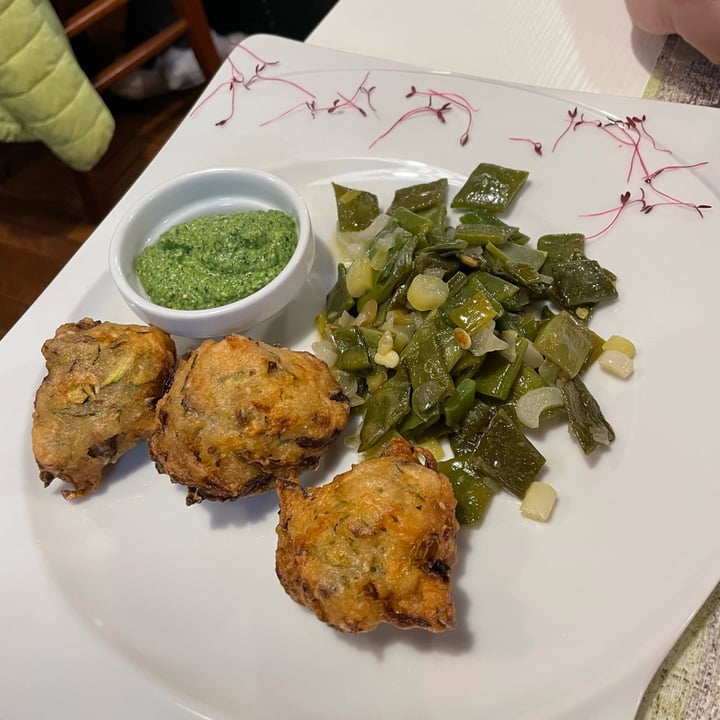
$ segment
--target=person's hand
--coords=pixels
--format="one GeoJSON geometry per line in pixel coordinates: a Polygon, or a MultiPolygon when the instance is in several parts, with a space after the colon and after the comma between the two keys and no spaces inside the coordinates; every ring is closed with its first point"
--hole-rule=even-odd
{"type": "Polygon", "coordinates": [[[720,0],[625,0],[631,18],[637,27],[652,34],[677,34],[703,54],[713,63],[720,63],[720,0]]]}

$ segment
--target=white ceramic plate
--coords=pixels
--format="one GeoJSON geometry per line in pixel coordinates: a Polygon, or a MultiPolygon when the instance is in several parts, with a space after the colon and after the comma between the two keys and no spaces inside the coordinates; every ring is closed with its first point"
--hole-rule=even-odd
{"type": "MultiPolygon", "coordinates": [[[[664,205],[645,215],[632,205],[615,226],[588,246],[588,253],[617,274],[621,300],[598,311],[592,326],[601,334],[629,335],[639,348],[635,374],[627,383],[594,370],[587,380],[618,435],[611,450],[586,459],[561,427],[535,438],[548,460],[547,478],[561,497],[547,526],[522,519],[515,498],[498,495],[482,528],[460,531],[460,560],[453,577],[459,627],[442,635],[386,628],[355,638],[334,632],[286,597],[274,573],[276,503],[273,494],[227,504],[184,505],[184,491],[156,473],[142,445],[120,460],[100,492],[75,505],[64,502],[55,484],[45,491],[37,476],[30,445],[32,400],[44,373],[40,348],[58,324],[86,316],[117,321],[134,321],[109,281],[105,254],[112,227],[141,193],[180,171],[209,166],[254,165],[280,174],[304,194],[320,244],[313,277],[290,311],[260,326],[254,336],[306,350],[315,338],[312,323],[335,276],[333,180],[375,191],[386,201],[397,187],[446,175],[455,188],[480,160],[528,169],[531,176],[510,217],[533,238],[548,232],[597,232],[609,218],[579,216],[613,207],[627,188],[635,198],[642,184],[638,167],[627,182],[633,149],[586,125],[554,145],[578,100],[455,76],[383,67],[381,63],[263,36],[248,39],[247,48],[270,62],[260,75],[284,80],[234,84],[235,114],[222,126],[232,101],[227,64],[157,159],[0,347],[0,378],[6,409],[1,422],[4,466],[0,497],[2,632],[0,715],[15,720],[35,718],[288,718],[322,720],[366,718],[584,718],[629,716],[657,665],[720,577],[720,536],[716,519],[720,490],[713,468],[718,385],[711,380],[716,356],[716,270],[720,261],[718,209],[700,215],[687,206],[664,205]],[[370,147],[401,115],[425,101],[404,96],[411,89],[459,94],[474,107],[468,143],[459,144],[469,114],[455,105],[442,123],[432,113],[420,112],[370,147]],[[299,86],[316,94],[316,109],[353,94],[371,69],[364,86],[376,89],[356,99],[365,114],[352,107],[332,113],[303,109],[263,125],[307,98],[299,86]],[[542,156],[529,145],[514,136],[543,143],[542,156]]],[[[609,103],[619,117],[647,112],[646,126],[668,155],[644,136],[639,149],[649,169],[698,161],[683,111],[619,98],[609,103]]],[[[687,202],[719,205],[716,166],[664,172],[657,186],[687,202]]],[[[322,482],[357,459],[338,443],[310,481],[322,482]]],[[[251,78],[259,61],[239,48],[232,57],[237,72],[251,78]]],[[[608,107],[579,106],[588,119],[603,120],[608,107]]]]}

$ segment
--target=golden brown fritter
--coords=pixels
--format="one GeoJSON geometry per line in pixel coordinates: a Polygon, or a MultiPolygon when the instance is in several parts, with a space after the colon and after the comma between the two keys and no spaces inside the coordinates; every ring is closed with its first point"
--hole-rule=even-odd
{"type": "Polygon", "coordinates": [[[109,323],[86,319],[60,326],[52,339],[46,341],[42,349],[48,373],[36,393],[33,418],[32,445],[43,483],[48,486],[56,476],[73,487],[62,489],[63,496],[70,501],[98,489],[103,469],[151,434],[156,422],[155,407],[170,381],[176,360],[175,345],[170,336],[155,327],[109,323]]]}
{"type": "Polygon", "coordinates": [[[158,406],[159,427],[147,444],[159,472],[168,474],[173,481],[188,486],[188,505],[203,499],[229,500],[270,490],[276,478],[293,476],[316,467],[324,451],[346,425],[349,417],[349,404],[326,364],[311,354],[273,346],[239,335],[231,335],[219,341],[207,340],[182,359],[171,388],[158,406]]]}
{"type": "Polygon", "coordinates": [[[450,571],[456,562],[456,503],[449,479],[436,471],[433,457],[410,446],[404,441],[396,439],[381,457],[364,460],[322,487],[306,488],[288,481],[276,483],[280,504],[275,572],[287,593],[297,602],[308,607],[322,621],[343,632],[357,633],[374,630],[382,621],[403,628],[416,627],[438,632],[455,627],[455,610],[451,595],[450,571]]]}

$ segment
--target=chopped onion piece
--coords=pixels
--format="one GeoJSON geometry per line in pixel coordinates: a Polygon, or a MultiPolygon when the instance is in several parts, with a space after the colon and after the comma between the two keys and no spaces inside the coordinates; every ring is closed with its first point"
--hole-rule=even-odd
{"type": "Polygon", "coordinates": [[[630,340],[622,336],[612,334],[602,346],[603,351],[612,350],[617,350],[631,358],[635,357],[636,351],[636,347],[630,340]]]}
{"type": "Polygon", "coordinates": [[[557,499],[557,494],[554,488],[547,483],[540,481],[535,481],[529,487],[520,506],[520,510],[523,516],[533,520],[545,522],[547,521],[553,509],[557,499]]]}
{"type": "Polygon", "coordinates": [[[390,329],[394,329],[394,327],[399,325],[412,326],[414,325],[414,317],[415,313],[410,313],[400,309],[394,309],[392,310],[388,310],[386,314],[386,323],[392,323],[390,329]]]}
{"type": "Polygon", "coordinates": [[[345,309],[337,319],[336,324],[339,328],[346,328],[351,326],[355,324],[356,318],[351,315],[345,309]]]}
{"type": "Polygon", "coordinates": [[[336,363],[338,356],[338,354],[333,343],[328,340],[321,340],[313,343],[312,346],[313,351],[318,358],[326,363],[329,367],[333,367],[336,363]]]}
{"type": "Polygon", "coordinates": [[[439,276],[422,273],[415,276],[412,280],[407,292],[407,299],[410,306],[417,310],[424,311],[432,310],[443,304],[447,298],[449,293],[448,285],[439,276]]]}
{"type": "Polygon", "coordinates": [[[381,213],[372,221],[368,227],[358,231],[338,232],[337,237],[338,241],[343,247],[347,256],[351,258],[360,257],[365,254],[371,242],[375,239],[376,235],[384,229],[390,220],[390,218],[387,214],[381,213]]]}
{"type": "Polygon", "coordinates": [[[501,333],[501,339],[507,343],[508,347],[500,351],[500,353],[507,361],[511,363],[515,361],[517,348],[516,345],[518,333],[513,330],[506,330],[501,333]]]}
{"type": "Polygon", "coordinates": [[[516,414],[518,421],[527,427],[531,428],[535,428],[539,427],[541,415],[546,410],[563,407],[564,403],[562,391],[558,387],[552,386],[532,389],[524,393],[516,402],[516,414]]]}
{"type": "Polygon", "coordinates": [[[543,381],[550,385],[554,385],[556,382],[559,375],[559,367],[554,363],[546,359],[538,368],[538,373],[543,381]]]}
{"type": "Polygon", "coordinates": [[[524,361],[530,368],[536,369],[540,367],[545,360],[544,356],[540,353],[532,342],[528,342],[524,357],[524,361]]]}
{"type": "Polygon", "coordinates": [[[472,338],[472,345],[470,349],[471,353],[477,356],[480,356],[490,352],[506,349],[509,345],[495,334],[495,323],[492,321],[482,327],[472,338]]]}
{"type": "Polygon", "coordinates": [[[601,368],[606,371],[623,379],[627,378],[634,372],[634,364],[633,359],[619,350],[612,349],[608,350],[604,350],[598,358],[598,362],[601,368]]]}
{"type": "Polygon", "coordinates": [[[397,350],[400,351],[407,346],[411,339],[415,329],[410,326],[396,326],[394,329],[394,345],[397,350]]]}
{"type": "Polygon", "coordinates": [[[368,325],[374,322],[377,316],[378,304],[376,300],[372,299],[366,301],[358,315],[354,320],[354,324],[357,326],[368,325]]]}
{"type": "Polygon", "coordinates": [[[339,370],[335,367],[333,374],[341,389],[350,402],[350,406],[353,407],[363,404],[364,402],[363,398],[358,395],[358,385],[357,378],[351,373],[339,370]]]}
{"type": "Polygon", "coordinates": [[[374,252],[370,259],[370,264],[373,269],[377,271],[382,270],[387,262],[388,257],[389,253],[388,249],[384,248],[377,248],[374,252]]]}
{"type": "Polygon", "coordinates": [[[358,298],[371,288],[373,284],[373,270],[368,259],[365,256],[354,259],[347,271],[345,282],[348,293],[354,298],[358,298]]]}
{"type": "Polygon", "coordinates": [[[438,439],[434,438],[430,438],[421,442],[421,447],[430,452],[436,460],[441,460],[445,454],[442,445],[438,439]]]}

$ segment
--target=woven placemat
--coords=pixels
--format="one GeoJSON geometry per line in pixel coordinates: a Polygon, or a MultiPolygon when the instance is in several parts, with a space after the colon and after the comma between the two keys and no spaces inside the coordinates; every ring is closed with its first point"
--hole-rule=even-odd
{"type": "Polygon", "coordinates": [[[643,94],[646,98],[715,107],[720,107],[720,65],[715,65],[677,36],[669,36],[662,50],[643,94]]]}
{"type": "Polygon", "coordinates": [[[651,682],[638,710],[636,720],[715,720],[720,718],[720,585],[718,585],[671,651],[651,682]]]}

